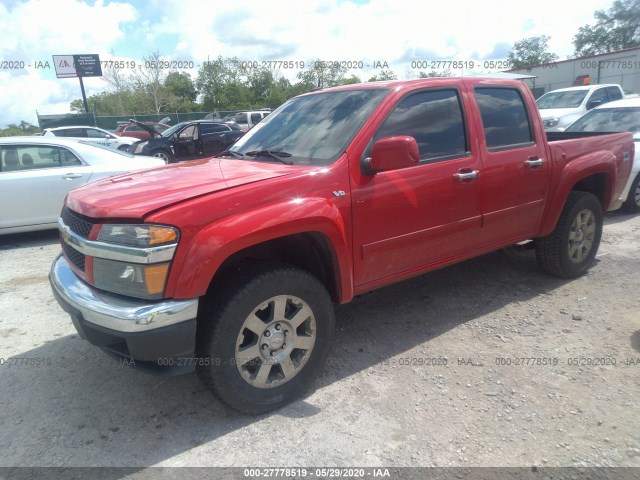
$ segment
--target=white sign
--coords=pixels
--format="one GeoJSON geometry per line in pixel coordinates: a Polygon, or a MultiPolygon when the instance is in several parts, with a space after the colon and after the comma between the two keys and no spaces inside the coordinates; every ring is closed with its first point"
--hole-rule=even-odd
{"type": "Polygon", "coordinates": [[[55,68],[57,78],[74,78],[78,76],[75,68],[73,55],[53,55],[53,60],[55,68]]]}

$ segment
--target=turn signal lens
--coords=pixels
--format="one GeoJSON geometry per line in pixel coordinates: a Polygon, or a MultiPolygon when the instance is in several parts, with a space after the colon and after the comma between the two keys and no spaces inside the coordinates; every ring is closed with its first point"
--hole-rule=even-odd
{"type": "Polygon", "coordinates": [[[149,245],[156,245],[168,243],[172,243],[177,242],[177,232],[175,229],[167,227],[151,226],[149,229],[149,245]]]}
{"type": "Polygon", "coordinates": [[[163,293],[169,267],[169,263],[164,264],[145,266],[144,270],[146,290],[149,295],[157,295],[163,293]]]}

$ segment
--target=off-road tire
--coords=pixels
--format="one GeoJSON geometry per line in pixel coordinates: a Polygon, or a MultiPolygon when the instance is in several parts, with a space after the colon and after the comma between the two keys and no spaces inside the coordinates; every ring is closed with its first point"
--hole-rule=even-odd
{"type": "Polygon", "coordinates": [[[636,213],[640,212],[640,173],[638,173],[633,181],[627,198],[623,205],[624,211],[628,213],[636,213]]]}
{"type": "Polygon", "coordinates": [[[569,195],[554,231],[547,236],[536,239],[536,256],[539,264],[544,271],[553,275],[565,278],[575,278],[585,273],[594,261],[601,239],[603,223],[603,216],[600,203],[594,195],[588,192],[572,191],[569,195]],[[583,246],[579,246],[581,238],[585,240],[583,246]]]}
{"type": "MultiPolygon", "coordinates": [[[[206,301],[198,319],[196,352],[199,359],[196,370],[200,379],[217,398],[234,409],[249,414],[264,413],[281,407],[303,394],[325,366],[333,338],[335,324],[332,300],[323,284],[309,273],[296,267],[272,262],[250,263],[237,269],[220,283],[206,301]],[[243,334],[253,335],[260,348],[259,355],[271,355],[271,344],[267,350],[264,336],[254,336],[251,329],[244,328],[255,313],[264,311],[259,309],[269,304],[265,312],[271,317],[265,318],[265,336],[268,325],[274,334],[271,338],[274,339],[279,333],[273,330],[276,326],[276,302],[266,303],[275,298],[287,297],[283,325],[289,320],[295,321],[295,313],[301,311],[301,304],[312,312],[299,328],[307,329],[313,318],[313,334],[315,339],[311,349],[296,350],[290,353],[292,359],[299,358],[301,354],[306,360],[291,364],[298,370],[288,380],[283,367],[277,366],[270,370],[269,379],[275,374],[276,382],[258,388],[249,382],[254,381],[259,384],[257,372],[255,379],[245,379],[251,374],[236,365],[243,362],[236,361],[243,334]],[[296,299],[294,303],[290,303],[290,298],[296,299]]],[[[300,332],[289,324],[289,337],[283,337],[293,339],[286,348],[295,348],[296,339],[310,339],[305,336],[299,336],[300,332]]],[[[259,371],[266,363],[258,357],[258,361],[250,364],[249,368],[257,368],[252,365],[265,363],[257,367],[259,371]]],[[[290,354],[283,350],[274,349],[286,356],[290,354]]],[[[298,318],[308,315],[307,309],[298,318]]],[[[301,335],[308,335],[308,331],[302,330],[301,335]]]]}

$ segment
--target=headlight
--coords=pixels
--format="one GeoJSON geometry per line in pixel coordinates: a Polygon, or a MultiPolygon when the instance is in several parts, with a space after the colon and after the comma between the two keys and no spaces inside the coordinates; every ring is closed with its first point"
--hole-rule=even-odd
{"type": "MultiPolygon", "coordinates": [[[[163,297],[171,263],[170,258],[165,257],[157,263],[138,263],[134,260],[125,261],[105,255],[105,257],[93,257],[93,269],[94,285],[98,288],[120,294],[139,298],[158,299],[163,297]]],[[[179,233],[177,229],[169,226],[146,224],[105,224],[101,228],[97,238],[98,242],[115,245],[144,249],[148,252],[156,247],[174,246],[178,243],[179,233]]]]}
{"type": "Polygon", "coordinates": [[[178,232],[175,228],[166,226],[154,225],[110,224],[104,224],[98,235],[97,240],[102,242],[144,248],[174,243],[178,241],[178,232]]]}
{"type": "Polygon", "coordinates": [[[146,146],[147,146],[148,142],[144,141],[143,142],[136,144],[133,153],[136,154],[140,154],[146,146]]]}
{"type": "Polygon", "coordinates": [[[138,298],[159,299],[163,296],[168,275],[170,263],[154,264],[150,265],[116,261],[99,258],[94,258],[93,262],[94,278],[94,285],[98,288],[111,292],[138,298]]]}

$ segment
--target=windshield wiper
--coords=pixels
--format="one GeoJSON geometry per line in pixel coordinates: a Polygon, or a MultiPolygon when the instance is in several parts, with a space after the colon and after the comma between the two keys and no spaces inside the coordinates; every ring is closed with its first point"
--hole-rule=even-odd
{"type": "Polygon", "coordinates": [[[217,155],[215,156],[229,156],[229,155],[237,159],[244,159],[244,156],[234,151],[228,150],[224,150],[224,151],[220,153],[217,155]]]}
{"type": "Polygon", "coordinates": [[[251,151],[246,153],[245,155],[250,156],[262,156],[272,158],[284,164],[291,165],[294,163],[286,160],[281,157],[289,157],[293,156],[290,153],[282,151],[264,150],[256,151],[251,151]]]}

